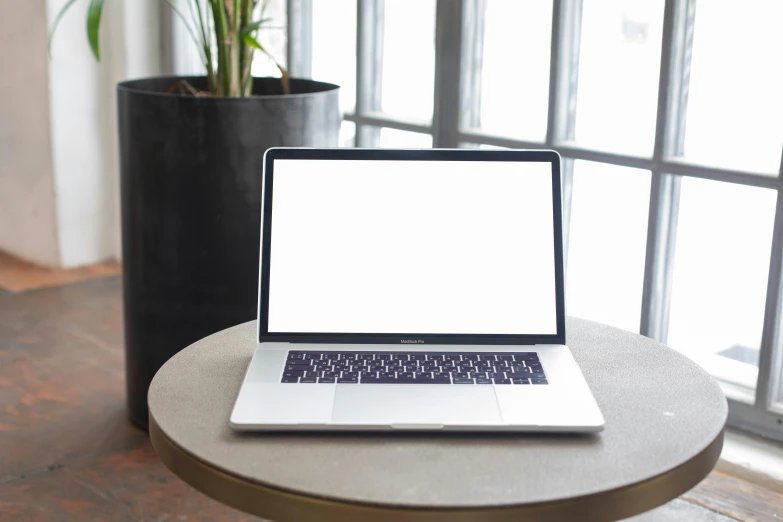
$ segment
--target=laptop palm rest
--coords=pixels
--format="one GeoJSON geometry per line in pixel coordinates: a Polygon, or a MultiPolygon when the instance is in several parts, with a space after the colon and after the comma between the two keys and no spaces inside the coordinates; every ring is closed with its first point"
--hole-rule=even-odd
{"type": "Polygon", "coordinates": [[[385,425],[414,428],[417,426],[436,427],[444,425],[467,425],[496,424],[501,423],[501,417],[495,392],[492,386],[431,385],[421,384],[392,385],[376,384],[367,385],[337,384],[332,415],[332,423],[343,423],[357,425],[385,425]]]}

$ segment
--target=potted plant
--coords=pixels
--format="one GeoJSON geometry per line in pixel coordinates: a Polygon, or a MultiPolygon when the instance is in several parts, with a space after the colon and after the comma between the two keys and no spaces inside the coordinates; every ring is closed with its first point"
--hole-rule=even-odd
{"type": "MultiPolygon", "coordinates": [[[[205,0],[186,0],[190,17],[174,3],[168,1],[187,26],[202,55],[207,75],[200,77],[158,77],[122,82],[117,86],[118,102],[126,369],[128,406],[131,422],[147,428],[146,389],[158,368],[180,349],[211,333],[256,318],[263,153],[271,146],[336,147],[340,123],[337,85],[289,77],[281,66],[281,78],[255,78],[250,74],[254,51],[266,52],[257,39],[258,31],[269,21],[265,16],[269,0],[205,0]]],[[[103,0],[89,0],[86,34],[94,56],[101,57],[98,36],[103,0]]],[[[56,18],[54,27],[75,0],[70,0],[56,18]]]]}

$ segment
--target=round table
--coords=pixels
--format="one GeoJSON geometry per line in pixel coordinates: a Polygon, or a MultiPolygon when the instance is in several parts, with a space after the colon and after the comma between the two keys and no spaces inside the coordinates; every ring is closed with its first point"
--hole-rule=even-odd
{"type": "Polygon", "coordinates": [[[227,421],[256,344],[256,322],[249,322],[211,335],[178,353],[157,372],[149,391],[149,426],[152,443],[165,464],[183,480],[209,496],[235,508],[279,522],[296,521],[340,522],[433,521],[607,521],[621,519],[656,507],[691,489],[709,473],[720,455],[728,405],[717,383],[697,365],[668,347],[641,336],[593,322],[569,318],[567,340],[605,416],[606,429],[598,435],[484,434],[250,434],[233,432],[227,421]]]}

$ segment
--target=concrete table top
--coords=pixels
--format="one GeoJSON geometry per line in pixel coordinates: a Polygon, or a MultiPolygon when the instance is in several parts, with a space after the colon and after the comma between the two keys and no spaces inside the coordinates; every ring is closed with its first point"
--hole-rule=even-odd
{"type": "Polygon", "coordinates": [[[606,418],[606,429],[597,435],[475,434],[239,434],[227,426],[230,412],[256,344],[256,322],[250,322],[216,333],[188,347],[168,361],[155,376],[148,393],[150,437],[161,458],[174,473],[209,496],[240,509],[275,521],[386,520],[508,521],[513,520],[616,520],[651,509],[689,490],[708,474],[720,455],[728,405],[717,383],[695,363],[664,345],[630,332],[588,321],[569,318],[566,338],[606,418]]]}

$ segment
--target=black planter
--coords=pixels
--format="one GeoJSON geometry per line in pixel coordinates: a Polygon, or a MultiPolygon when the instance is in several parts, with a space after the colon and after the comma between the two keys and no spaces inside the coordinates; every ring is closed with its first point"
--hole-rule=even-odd
{"type": "MultiPolygon", "coordinates": [[[[164,77],[124,82],[118,85],[119,133],[120,138],[122,237],[127,394],[129,417],[134,424],[147,428],[147,389],[156,371],[175,353],[204,336],[256,317],[261,203],[262,161],[264,151],[273,146],[337,147],[339,130],[338,87],[332,84],[292,79],[290,95],[282,95],[279,79],[257,78],[254,83],[254,96],[244,99],[196,97],[165,93],[182,78],[164,77]]],[[[205,89],[205,78],[185,78],[197,89],[205,89]]]]}

